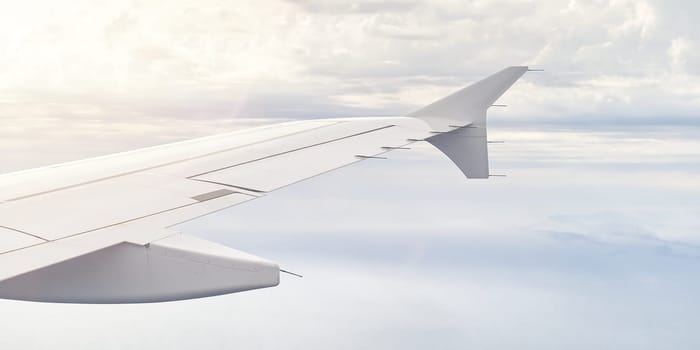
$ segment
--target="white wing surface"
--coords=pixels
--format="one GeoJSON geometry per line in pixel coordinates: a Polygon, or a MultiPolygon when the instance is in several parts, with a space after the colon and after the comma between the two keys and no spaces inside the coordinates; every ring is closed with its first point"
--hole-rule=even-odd
{"type": "Polygon", "coordinates": [[[0,176],[0,298],[52,302],[97,303],[127,303],[167,301],[209,296],[273,286],[279,283],[279,267],[274,263],[227,247],[180,234],[175,227],[180,223],[257,198],[284,186],[372,157],[382,157],[393,149],[405,147],[415,142],[428,141],[446,153],[469,178],[485,178],[489,176],[486,143],[486,109],[526,72],[528,67],[511,67],[405,117],[328,119],[285,123],[9,174],[0,176]]]}

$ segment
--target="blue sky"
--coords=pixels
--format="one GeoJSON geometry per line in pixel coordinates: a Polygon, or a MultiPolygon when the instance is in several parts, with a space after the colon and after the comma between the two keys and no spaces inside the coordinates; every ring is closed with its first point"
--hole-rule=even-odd
{"type": "Polygon", "coordinates": [[[290,119],[405,113],[507,65],[529,64],[547,71],[528,74],[500,101],[510,106],[490,111],[490,137],[507,142],[490,147],[493,171],[509,177],[467,182],[450,161],[427,145],[392,153],[389,160],[372,160],[292,186],[257,200],[183,226],[181,230],[280,262],[283,267],[306,275],[301,279],[285,276],[277,288],[197,300],[149,305],[105,306],[61,305],[0,301],[1,348],[106,349],[272,348],[489,349],[515,348],[550,349],[696,349],[700,344],[696,326],[700,321],[700,180],[700,124],[697,118],[700,46],[691,2],[630,1],[510,2],[475,1],[385,2],[296,1],[216,2],[114,2],[98,7],[81,1],[67,4],[26,2],[0,14],[0,64],[7,72],[0,77],[0,145],[4,154],[0,170],[6,172],[290,119]]]}

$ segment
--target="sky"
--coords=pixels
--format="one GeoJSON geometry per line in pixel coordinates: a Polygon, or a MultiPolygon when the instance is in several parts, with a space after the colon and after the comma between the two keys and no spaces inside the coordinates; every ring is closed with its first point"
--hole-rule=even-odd
{"type": "Polygon", "coordinates": [[[391,153],[388,160],[371,160],[282,189],[257,200],[182,226],[183,231],[276,261],[305,278],[283,276],[279,287],[205,299],[145,305],[59,305],[0,300],[0,348],[47,349],[232,349],[357,349],[506,349],[697,349],[700,345],[700,299],[700,117],[700,26],[693,17],[700,5],[691,1],[375,1],[207,1],[46,1],[4,2],[0,14],[0,173],[13,171],[293,119],[405,114],[508,65],[529,65],[546,71],[526,74],[499,102],[509,106],[489,111],[490,138],[506,142],[490,146],[491,171],[508,177],[467,181],[446,157],[427,145],[391,153]]]}

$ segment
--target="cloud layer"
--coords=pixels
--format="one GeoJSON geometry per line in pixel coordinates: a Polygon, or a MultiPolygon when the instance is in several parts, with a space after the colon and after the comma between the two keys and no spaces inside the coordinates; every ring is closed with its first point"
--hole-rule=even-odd
{"type": "Polygon", "coordinates": [[[488,73],[508,65],[528,64],[547,69],[546,73],[530,77],[507,98],[516,108],[512,120],[542,118],[566,123],[594,117],[630,123],[660,123],[665,119],[698,125],[693,113],[699,106],[697,90],[698,34],[689,13],[694,5],[686,2],[624,1],[388,1],[274,1],[226,3],[215,1],[202,3],[141,1],[96,5],[88,1],[67,6],[53,2],[14,4],[0,15],[0,38],[5,44],[0,51],[0,64],[6,69],[0,80],[1,116],[31,118],[55,116],[112,120],[153,118],[314,117],[376,113],[404,113],[488,73]]]}
{"type": "Polygon", "coordinates": [[[424,144],[409,152],[394,152],[388,161],[370,161],[311,180],[182,227],[185,231],[278,261],[288,269],[306,274],[304,279],[285,278],[278,288],[215,298],[155,305],[115,306],[51,305],[2,301],[0,348],[271,348],[374,348],[395,349],[534,348],[696,349],[700,344],[695,328],[699,314],[700,222],[700,151],[699,95],[700,31],[693,17],[700,5],[685,1],[375,1],[226,1],[191,1],[75,2],[67,4],[35,1],[7,4],[0,15],[0,147],[3,151],[1,173],[289,119],[386,114],[401,115],[503,67],[525,63],[547,71],[529,74],[501,99],[510,108],[490,110],[490,138],[508,141],[490,148],[493,169],[509,177],[467,182],[443,155],[424,144]]]}

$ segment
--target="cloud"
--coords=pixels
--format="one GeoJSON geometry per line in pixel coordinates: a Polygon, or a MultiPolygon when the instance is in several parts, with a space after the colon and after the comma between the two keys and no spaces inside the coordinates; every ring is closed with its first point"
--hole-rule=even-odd
{"type": "MultiPolygon", "coordinates": [[[[68,9],[48,2],[35,14],[30,6],[14,6],[3,13],[1,40],[7,43],[0,57],[6,72],[0,79],[0,100],[12,99],[20,110],[53,110],[69,118],[91,117],[103,110],[119,108],[124,111],[110,120],[144,115],[160,118],[303,117],[345,114],[402,114],[504,66],[515,64],[531,64],[548,69],[544,74],[528,76],[508,97],[513,107],[513,117],[576,125],[583,115],[601,125],[611,126],[637,118],[642,110],[647,121],[695,123],[694,113],[700,105],[697,92],[698,78],[694,69],[696,32],[684,13],[685,2],[623,1],[520,2],[450,1],[361,1],[357,2],[281,1],[268,0],[254,4],[245,2],[229,5],[213,2],[194,7],[176,1],[163,4],[147,2],[134,6],[116,3],[98,7],[86,1],[68,9]],[[236,107],[250,101],[264,101],[250,109],[236,107]],[[591,117],[606,115],[608,120],[591,117]]],[[[0,105],[0,117],[19,117],[16,110],[0,105]]]]}
{"type": "Polygon", "coordinates": [[[547,69],[542,73],[530,73],[501,99],[511,107],[490,110],[490,138],[507,142],[490,148],[492,169],[509,177],[482,181],[466,181],[448,159],[427,145],[416,145],[411,152],[392,152],[388,161],[368,161],[270,194],[263,198],[179,227],[185,231],[281,262],[283,266],[308,276],[303,279],[285,279],[279,288],[172,304],[125,306],[80,306],[3,302],[1,348],[195,348],[426,348],[599,348],[603,344],[620,348],[697,348],[698,240],[698,192],[700,79],[697,73],[699,32],[693,17],[700,5],[686,1],[357,1],[255,1],[251,2],[186,1],[119,3],[16,3],[0,12],[0,127],[1,171],[16,170],[295,118],[405,113],[510,64],[529,64],[547,69]]]}
{"type": "Polygon", "coordinates": [[[290,2],[298,5],[308,12],[327,14],[346,14],[351,13],[364,14],[405,12],[415,7],[415,2],[411,1],[383,1],[371,0],[355,1],[350,3],[343,1],[337,1],[333,0],[329,1],[307,0],[290,0],[290,2]]]}

